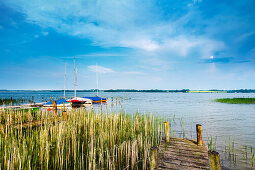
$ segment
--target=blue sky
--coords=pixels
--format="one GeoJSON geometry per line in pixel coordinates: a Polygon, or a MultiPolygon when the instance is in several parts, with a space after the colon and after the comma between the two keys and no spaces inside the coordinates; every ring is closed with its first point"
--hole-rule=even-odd
{"type": "Polygon", "coordinates": [[[226,89],[255,88],[255,13],[254,9],[255,1],[251,0],[236,1],[220,0],[185,0],[181,1],[173,0],[87,0],[10,0],[6,1],[0,0],[0,89],[63,89],[64,83],[65,64],[67,64],[67,89],[73,89],[73,56],[76,56],[77,76],[77,89],[89,89],[96,88],[96,72],[95,65],[98,64],[99,82],[99,88],[104,89],[130,88],[135,89],[180,89],[184,88],[195,89],[226,89]]]}

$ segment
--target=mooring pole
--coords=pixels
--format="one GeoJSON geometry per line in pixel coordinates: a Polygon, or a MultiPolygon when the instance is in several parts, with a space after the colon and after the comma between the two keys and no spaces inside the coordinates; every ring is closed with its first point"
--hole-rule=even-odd
{"type": "Polygon", "coordinates": [[[65,109],[65,102],[63,102],[63,117],[66,121],[67,119],[67,113],[65,109]]]}
{"type": "Polygon", "coordinates": [[[166,138],[166,142],[170,142],[169,129],[169,122],[165,121],[164,120],[164,125],[166,138]]]}
{"type": "Polygon", "coordinates": [[[210,166],[210,170],[221,170],[220,158],[220,154],[218,152],[214,151],[210,151],[212,150],[208,151],[208,154],[210,166]]]}
{"type": "Polygon", "coordinates": [[[202,145],[203,141],[202,143],[202,125],[198,124],[196,124],[197,140],[197,145],[202,145]]]}
{"type": "Polygon", "coordinates": [[[150,163],[150,170],[155,170],[156,169],[157,170],[158,168],[158,163],[157,158],[158,160],[157,156],[158,158],[157,154],[158,156],[158,148],[154,147],[151,148],[150,163]]]}
{"type": "Polygon", "coordinates": [[[101,113],[102,111],[102,97],[100,103],[101,101],[101,113]]]}
{"type": "Polygon", "coordinates": [[[57,106],[56,101],[52,101],[53,109],[53,116],[54,118],[57,117],[57,106]]]}

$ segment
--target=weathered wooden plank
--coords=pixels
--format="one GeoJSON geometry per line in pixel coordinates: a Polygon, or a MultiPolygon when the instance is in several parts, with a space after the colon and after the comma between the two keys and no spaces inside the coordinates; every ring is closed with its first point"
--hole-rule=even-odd
{"type": "Polygon", "coordinates": [[[170,138],[170,142],[167,143],[163,142],[159,145],[158,156],[158,169],[209,169],[208,153],[208,149],[207,148],[204,144],[200,146],[196,144],[196,140],[191,140],[179,138],[170,138]]]}
{"type": "MultiPolygon", "coordinates": [[[[190,166],[200,168],[206,168],[208,164],[208,160],[206,163],[206,161],[202,162],[198,161],[192,161],[188,159],[181,159],[178,157],[172,158],[174,157],[168,157],[168,159],[162,159],[162,161],[166,162],[164,163],[168,163],[175,164],[181,166],[190,166]]],[[[161,159],[159,162],[160,165],[161,161],[160,163],[161,159]]]]}
{"type": "Polygon", "coordinates": [[[201,158],[199,157],[204,157],[209,158],[207,157],[208,153],[198,152],[200,151],[186,150],[182,150],[184,149],[180,150],[176,149],[172,148],[173,149],[161,150],[160,148],[160,152],[163,153],[175,153],[181,156],[182,155],[191,156],[201,158]],[[190,152],[194,153],[191,155],[190,152]]]}
{"type": "Polygon", "coordinates": [[[183,160],[187,160],[191,162],[197,162],[206,163],[207,165],[208,160],[208,156],[207,159],[203,157],[196,157],[188,155],[189,156],[179,155],[175,153],[171,152],[172,153],[166,154],[165,153],[164,157],[175,159],[183,160]]]}
{"type": "Polygon", "coordinates": [[[160,146],[163,150],[161,151],[168,150],[176,150],[176,147],[178,147],[178,150],[183,151],[183,150],[186,151],[190,151],[202,153],[207,154],[207,150],[205,149],[193,148],[189,148],[189,146],[187,145],[183,146],[185,145],[173,145],[172,147],[170,143],[168,146],[160,145],[160,146]]]}

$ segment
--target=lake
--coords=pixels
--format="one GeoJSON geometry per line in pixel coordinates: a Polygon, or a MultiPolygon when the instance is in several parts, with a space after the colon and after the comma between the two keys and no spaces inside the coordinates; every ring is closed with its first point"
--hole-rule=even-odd
{"type": "MultiPolygon", "coordinates": [[[[108,102],[107,107],[108,113],[112,111],[119,111],[122,109],[128,114],[135,113],[135,112],[152,114],[160,116],[165,120],[171,122],[171,135],[179,137],[196,138],[195,124],[200,123],[203,127],[203,139],[207,141],[212,139],[212,146],[216,146],[217,151],[221,154],[222,163],[224,169],[244,169],[251,168],[251,160],[248,158],[251,157],[251,147],[253,147],[255,153],[255,104],[227,104],[214,102],[215,99],[220,98],[247,97],[255,97],[255,93],[173,93],[141,93],[137,92],[131,93],[112,93],[108,92],[106,93],[99,93],[100,96],[108,97],[108,102]],[[123,101],[116,103],[116,97],[120,97],[123,96],[123,101]],[[115,98],[114,99],[112,104],[111,97],[115,98]]],[[[63,96],[63,92],[28,91],[27,91],[0,91],[0,98],[8,98],[12,96],[14,98],[22,98],[26,101],[34,96],[34,100],[37,102],[41,102],[45,99],[49,100],[52,95],[53,99],[63,96]]],[[[95,96],[97,93],[77,92],[77,96],[95,96]]],[[[94,105],[94,109],[100,112],[101,104],[94,105]]],[[[67,92],[66,97],[73,97],[73,92],[67,92]]],[[[106,110],[106,105],[104,104],[102,109],[106,110]]]]}

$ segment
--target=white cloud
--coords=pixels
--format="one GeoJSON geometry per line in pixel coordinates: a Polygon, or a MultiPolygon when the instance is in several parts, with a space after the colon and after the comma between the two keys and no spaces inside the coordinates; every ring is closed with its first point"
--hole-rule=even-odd
{"type": "Polygon", "coordinates": [[[123,74],[132,75],[144,75],[146,73],[135,71],[130,71],[128,72],[122,72],[123,74]]]}
{"type": "Polygon", "coordinates": [[[250,31],[252,32],[245,33],[238,37],[237,36],[236,40],[239,44],[241,40],[242,41],[250,37],[251,35],[252,37],[255,33],[255,31],[250,31]]]}
{"type": "MultiPolygon", "coordinates": [[[[110,47],[125,47],[152,52],[164,51],[167,53],[173,52],[181,56],[187,56],[190,51],[195,48],[203,53],[210,53],[219,47],[220,42],[216,41],[212,41],[201,36],[193,36],[189,33],[181,32],[182,25],[189,21],[190,15],[188,14],[178,19],[172,20],[167,20],[163,19],[159,10],[155,6],[154,1],[138,1],[134,0],[124,1],[109,0],[105,1],[87,0],[86,1],[80,0],[54,0],[56,1],[46,0],[41,1],[35,0],[11,0],[6,3],[10,6],[25,14],[27,22],[39,25],[44,28],[50,27],[55,29],[56,31],[83,38],[90,38],[95,45],[110,47]]],[[[200,2],[200,0],[196,0],[195,2],[200,2]]]]}
{"type": "Polygon", "coordinates": [[[91,65],[89,66],[88,67],[89,71],[96,72],[104,74],[109,73],[114,73],[115,71],[110,68],[105,67],[96,65],[91,65]]]}
{"type": "Polygon", "coordinates": [[[77,58],[86,57],[113,57],[113,56],[117,57],[128,56],[127,54],[115,53],[89,53],[91,54],[87,54],[77,55],[77,58]]]}
{"type": "Polygon", "coordinates": [[[129,47],[142,49],[148,51],[154,51],[160,48],[160,45],[156,42],[149,39],[139,39],[139,38],[136,40],[126,40],[120,41],[120,45],[125,47],[129,47]]]}
{"type": "Polygon", "coordinates": [[[125,71],[121,72],[115,71],[113,69],[97,65],[89,65],[88,68],[88,70],[92,72],[96,72],[104,74],[111,73],[116,73],[116,75],[124,75],[122,74],[127,75],[145,75],[145,73],[144,72],[136,71],[125,71]]]}
{"type": "Polygon", "coordinates": [[[48,35],[48,32],[42,32],[43,35],[46,36],[48,35]]]}

